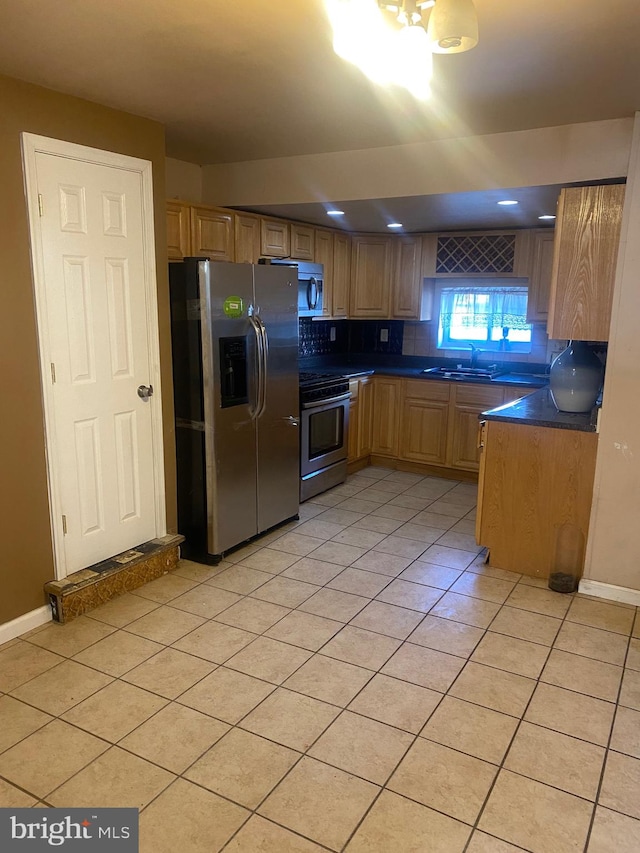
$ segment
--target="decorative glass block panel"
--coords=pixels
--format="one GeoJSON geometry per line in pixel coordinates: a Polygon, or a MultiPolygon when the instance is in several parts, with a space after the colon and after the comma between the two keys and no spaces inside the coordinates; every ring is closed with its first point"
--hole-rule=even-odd
{"type": "Polygon", "coordinates": [[[466,235],[442,236],[438,238],[436,274],[509,274],[514,272],[515,246],[515,234],[507,235],[482,235],[472,236],[466,235]]]}

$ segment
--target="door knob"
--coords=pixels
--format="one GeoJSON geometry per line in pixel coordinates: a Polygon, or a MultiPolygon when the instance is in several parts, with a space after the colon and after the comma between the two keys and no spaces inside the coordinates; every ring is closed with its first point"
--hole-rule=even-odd
{"type": "Polygon", "coordinates": [[[153,385],[146,386],[144,385],[140,385],[137,390],[138,396],[142,399],[147,399],[153,395],[153,385]]]}
{"type": "Polygon", "coordinates": [[[293,426],[299,426],[300,422],[300,419],[296,417],[290,416],[282,418],[284,421],[293,426]]]}

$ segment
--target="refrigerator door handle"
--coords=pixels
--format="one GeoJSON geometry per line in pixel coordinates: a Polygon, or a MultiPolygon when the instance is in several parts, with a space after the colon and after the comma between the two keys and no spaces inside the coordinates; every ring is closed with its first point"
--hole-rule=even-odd
{"type": "Polygon", "coordinates": [[[263,387],[264,383],[263,364],[263,336],[255,314],[250,311],[248,318],[256,338],[257,362],[257,381],[255,405],[251,407],[250,413],[251,419],[255,421],[261,415],[262,403],[264,392],[263,387]]]}
{"type": "Polygon", "coordinates": [[[266,409],[267,377],[269,343],[267,331],[264,323],[257,312],[254,317],[258,327],[261,340],[261,363],[259,368],[260,374],[260,384],[261,392],[257,417],[261,417],[266,409]]]}

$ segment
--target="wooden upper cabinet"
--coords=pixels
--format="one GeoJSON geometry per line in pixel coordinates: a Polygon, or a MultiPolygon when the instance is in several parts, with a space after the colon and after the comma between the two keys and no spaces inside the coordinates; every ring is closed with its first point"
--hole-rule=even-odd
{"type": "Polygon", "coordinates": [[[422,280],[422,237],[401,236],[394,239],[393,248],[394,258],[392,288],[392,317],[407,319],[420,319],[420,315],[422,280]]]}
{"type": "Polygon", "coordinates": [[[554,243],[555,233],[553,229],[536,230],[533,236],[533,257],[528,289],[527,314],[527,323],[547,322],[548,317],[553,261],[554,243]]]}
{"type": "Polygon", "coordinates": [[[349,235],[342,232],[335,232],[333,240],[334,249],[333,262],[332,298],[331,315],[336,318],[348,317],[351,268],[351,239],[349,235]]]}
{"type": "Polygon", "coordinates": [[[290,225],[290,256],[295,259],[313,261],[315,248],[315,232],[313,227],[293,222],[290,225]]]}
{"type": "Polygon", "coordinates": [[[192,206],[191,211],[191,251],[194,256],[204,256],[217,261],[234,261],[234,214],[224,210],[202,206],[192,206]]]}
{"type": "Polygon", "coordinates": [[[551,338],[603,341],[608,340],[615,273],[621,226],[625,187],[617,185],[565,188],[561,191],[557,213],[551,291],[548,322],[548,333],[551,338]]]}
{"type": "Polygon", "coordinates": [[[166,208],[166,222],[168,259],[181,259],[191,253],[190,237],[190,205],[186,203],[177,201],[168,201],[166,208]]]}
{"type": "Polygon", "coordinates": [[[318,264],[322,264],[324,269],[323,288],[323,316],[331,317],[332,305],[333,273],[334,260],[333,256],[334,250],[334,239],[333,232],[327,229],[316,229],[314,237],[315,251],[313,260],[318,264]]]}
{"type": "Polygon", "coordinates": [[[287,258],[291,256],[290,245],[290,222],[264,217],[261,220],[261,255],[268,257],[276,257],[287,258]]]}
{"type": "Polygon", "coordinates": [[[392,251],[392,238],[380,235],[353,235],[352,240],[352,268],[350,302],[350,317],[388,318],[390,307],[390,290],[392,251]]]}
{"type": "Polygon", "coordinates": [[[260,256],[261,242],[261,226],[260,217],[252,214],[242,213],[236,213],[235,218],[235,260],[239,263],[257,263],[260,256]]]}

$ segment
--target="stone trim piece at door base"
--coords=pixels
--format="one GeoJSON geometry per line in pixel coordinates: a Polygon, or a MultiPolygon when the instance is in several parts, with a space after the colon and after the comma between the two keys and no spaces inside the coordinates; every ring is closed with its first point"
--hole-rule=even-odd
{"type": "Polygon", "coordinates": [[[185,539],[180,535],[167,535],[142,544],[123,553],[72,574],[61,580],[48,582],[43,586],[52,610],[53,621],[66,623],[124,593],[135,589],[175,568],[179,559],[179,546],[185,539]]]}

